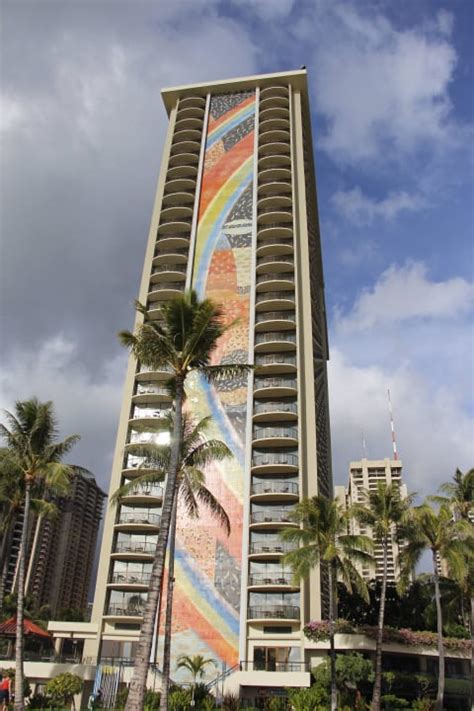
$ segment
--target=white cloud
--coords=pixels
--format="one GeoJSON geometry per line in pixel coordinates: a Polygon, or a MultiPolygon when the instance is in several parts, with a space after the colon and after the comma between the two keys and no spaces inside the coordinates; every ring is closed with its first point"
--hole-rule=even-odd
{"type": "Polygon", "coordinates": [[[240,9],[249,10],[256,14],[264,21],[277,21],[286,18],[291,12],[296,0],[231,0],[232,4],[233,4],[240,9]]]}
{"type": "Polygon", "coordinates": [[[452,118],[449,91],[458,57],[449,39],[450,13],[440,13],[431,28],[422,25],[400,31],[385,16],[372,14],[369,18],[356,6],[336,2],[330,5],[323,4],[316,14],[301,21],[294,30],[307,41],[315,31],[318,38],[314,46],[314,84],[317,110],[326,116],[329,127],[319,138],[319,145],[335,159],[350,162],[367,161],[375,158],[399,160],[418,147],[428,144],[438,149],[457,141],[456,128],[452,118]]]}
{"type": "Polygon", "coordinates": [[[102,364],[98,361],[94,379],[77,359],[78,353],[77,344],[60,334],[45,341],[36,350],[16,349],[5,362],[0,373],[0,408],[13,411],[15,401],[28,399],[36,395],[40,401],[53,401],[62,437],[73,433],[81,435],[81,440],[68,457],[68,461],[91,469],[102,486],[107,490],[116,432],[126,365],[126,353],[119,352],[112,362],[102,364]]]}
{"type": "Polygon", "coordinates": [[[389,221],[394,220],[400,213],[417,211],[426,205],[426,201],[421,195],[411,194],[405,191],[392,191],[384,198],[380,200],[373,199],[364,194],[358,186],[348,191],[337,191],[331,199],[336,208],[348,221],[358,225],[371,224],[375,219],[380,218],[389,221]]]}
{"type": "Polygon", "coordinates": [[[399,324],[409,319],[452,319],[470,312],[474,298],[474,285],[459,277],[437,282],[428,280],[426,266],[419,262],[412,262],[401,267],[391,266],[382,274],[373,289],[362,292],[356,300],[350,312],[336,318],[336,329],[341,332],[352,333],[399,324]]]}
{"type": "MultiPolygon", "coordinates": [[[[409,489],[424,495],[435,492],[439,484],[450,479],[458,466],[465,471],[474,463],[474,447],[473,440],[474,418],[464,409],[462,400],[453,393],[432,385],[416,368],[394,367],[375,363],[362,366],[354,365],[346,348],[344,356],[337,347],[333,347],[329,367],[329,387],[335,483],[346,483],[349,463],[364,457],[361,438],[365,438],[368,458],[376,459],[392,456],[391,436],[388,411],[387,388],[391,390],[399,455],[404,465],[404,477],[409,489]]],[[[370,351],[370,341],[365,344],[370,351]]]]}

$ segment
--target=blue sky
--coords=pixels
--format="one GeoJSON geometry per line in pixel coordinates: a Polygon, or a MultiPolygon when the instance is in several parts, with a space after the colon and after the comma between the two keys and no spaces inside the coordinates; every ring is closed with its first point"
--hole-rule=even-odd
{"type": "Polygon", "coordinates": [[[409,489],[427,493],[460,468],[473,466],[473,164],[473,56],[474,4],[468,0],[414,0],[344,2],[336,0],[180,0],[173,2],[2,2],[2,267],[2,406],[10,408],[15,399],[36,395],[55,401],[64,431],[83,434],[74,459],[95,471],[104,487],[108,483],[126,359],[114,334],[131,325],[167,120],[159,94],[162,87],[308,66],[330,333],[330,394],[335,482],[345,482],[349,461],[362,457],[362,436],[373,459],[391,454],[386,389],[390,386],[399,448],[409,489]]]}

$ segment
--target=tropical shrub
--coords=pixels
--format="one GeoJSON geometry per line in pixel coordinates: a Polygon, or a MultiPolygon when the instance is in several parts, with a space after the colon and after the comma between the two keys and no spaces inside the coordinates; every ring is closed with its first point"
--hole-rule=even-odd
{"type": "Polygon", "coordinates": [[[55,703],[64,705],[73,704],[74,696],[82,691],[83,681],[79,676],[66,672],[65,672],[52,679],[47,682],[45,689],[46,694],[50,696],[55,703]]]}
{"type": "Polygon", "coordinates": [[[189,709],[191,702],[191,694],[190,690],[181,688],[175,688],[170,691],[169,698],[169,707],[170,711],[186,711],[189,709]]]}
{"type": "Polygon", "coordinates": [[[398,697],[392,694],[386,694],[381,697],[382,704],[382,708],[386,711],[399,711],[399,709],[403,709],[409,707],[410,703],[406,700],[398,697]]]}

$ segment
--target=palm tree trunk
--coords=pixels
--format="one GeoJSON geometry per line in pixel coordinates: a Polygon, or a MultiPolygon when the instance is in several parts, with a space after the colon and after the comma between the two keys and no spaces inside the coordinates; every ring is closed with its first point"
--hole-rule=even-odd
{"type": "Polygon", "coordinates": [[[171,636],[172,614],[173,597],[174,589],[174,568],[175,550],[177,509],[178,497],[176,492],[170,528],[168,574],[167,599],[164,634],[163,666],[162,673],[162,685],[160,701],[160,707],[161,711],[168,711],[168,699],[170,675],[171,649],[171,636]]]}
{"type": "Polygon", "coordinates": [[[15,692],[14,711],[24,711],[24,665],[23,661],[24,651],[24,632],[23,628],[24,614],[24,598],[25,576],[30,506],[31,492],[31,482],[28,476],[25,479],[25,489],[24,512],[23,523],[20,546],[17,585],[17,606],[15,664],[15,692]]]}
{"type": "Polygon", "coordinates": [[[383,550],[383,572],[381,594],[378,619],[378,627],[376,643],[376,654],[375,677],[371,707],[372,711],[380,711],[381,701],[382,673],[382,651],[384,624],[384,618],[386,597],[387,579],[387,549],[388,547],[386,535],[382,540],[383,550]]]}
{"type": "Polygon", "coordinates": [[[474,597],[471,597],[470,600],[471,613],[470,617],[471,633],[471,707],[474,707],[474,597]]]}
{"type": "Polygon", "coordinates": [[[335,631],[334,619],[335,605],[336,600],[335,591],[335,578],[332,563],[328,563],[328,570],[329,602],[329,629],[330,651],[331,690],[331,711],[337,711],[337,694],[336,671],[335,631]]]}
{"type": "Polygon", "coordinates": [[[6,581],[8,573],[8,564],[10,555],[12,538],[16,520],[16,516],[13,516],[7,527],[7,528],[2,538],[1,552],[0,556],[1,564],[0,591],[0,609],[2,609],[5,595],[6,581]]]}
{"type": "Polygon", "coordinates": [[[438,681],[438,688],[435,706],[435,711],[443,711],[444,696],[445,678],[444,650],[443,637],[443,626],[440,593],[436,551],[433,551],[434,582],[435,588],[435,596],[437,616],[438,651],[439,668],[438,681]]]}
{"type": "Polygon", "coordinates": [[[160,528],[155,553],[150,582],[133,672],[126,704],[125,711],[143,711],[147,678],[155,624],[155,620],[162,582],[167,545],[175,494],[183,432],[182,423],[182,410],[184,394],[184,377],[176,377],[175,384],[175,414],[170,464],[162,510],[160,528]]]}

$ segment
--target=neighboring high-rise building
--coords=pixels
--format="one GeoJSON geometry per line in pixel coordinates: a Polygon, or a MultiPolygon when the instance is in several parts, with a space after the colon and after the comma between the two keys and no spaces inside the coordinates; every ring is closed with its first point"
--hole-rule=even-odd
{"type": "MultiPolygon", "coordinates": [[[[335,498],[347,508],[357,503],[364,503],[363,490],[370,492],[376,490],[378,483],[395,484],[399,487],[400,495],[404,499],[407,495],[407,490],[401,479],[402,463],[399,459],[390,459],[386,458],[382,460],[369,460],[365,459],[350,463],[349,474],[349,479],[347,487],[341,486],[335,486],[335,498]]],[[[382,579],[383,569],[383,551],[381,543],[375,542],[375,564],[357,564],[360,573],[366,580],[377,579],[382,579]]],[[[388,548],[388,582],[397,582],[399,578],[399,567],[398,560],[400,547],[394,530],[388,548]]],[[[355,534],[364,534],[372,536],[370,527],[363,526],[351,518],[350,525],[351,532],[355,534]]]]}
{"type": "MultiPolygon", "coordinates": [[[[159,318],[159,305],[190,288],[224,306],[226,320],[239,322],[224,335],[214,356],[214,363],[250,363],[256,366],[250,375],[211,386],[193,375],[187,384],[188,406],[195,417],[212,416],[210,436],[226,441],[234,457],[208,468],[206,482],[228,513],[233,529],[229,538],[204,508],[199,519],[190,520],[180,508],[178,516],[172,654],[200,653],[230,667],[243,660],[249,669],[283,669],[283,663],[304,664],[303,623],[324,616],[328,592],[317,569],[300,588],[281,559],[288,548],[278,534],[289,525],[291,509],[301,498],[321,493],[332,497],[332,484],[326,366],[328,354],[322,266],[306,71],[298,71],[174,88],[162,92],[169,121],[139,296],[152,319],[159,318]]],[[[98,640],[87,642],[85,654],[110,666],[112,659],[133,662],[160,522],[163,487],[149,484],[134,491],[107,512],[92,621],[98,625],[98,640]]],[[[143,368],[131,357],[127,375],[109,491],[136,477],[142,460],[128,453],[128,444],[157,438],[153,433],[142,431],[171,408],[170,392],[163,386],[170,373],[143,368]]],[[[180,676],[172,661],[172,678],[180,676]]]]}
{"type": "MultiPolygon", "coordinates": [[[[53,618],[62,610],[72,608],[86,611],[99,527],[102,516],[105,494],[98,486],[92,474],[76,471],[71,480],[71,487],[69,497],[54,500],[58,510],[54,518],[32,516],[27,557],[26,595],[33,598],[37,607],[49,606],[53,618]]],[[[15,591],[17,572],[18,555],[21,533],[22,517],[20,517],[14,530],[8,553],[6,591],[15,591]]]]}

